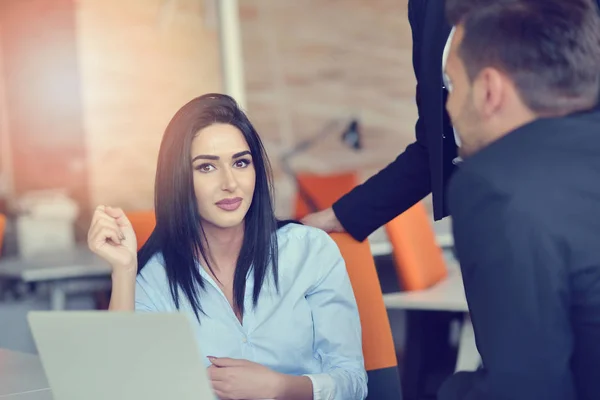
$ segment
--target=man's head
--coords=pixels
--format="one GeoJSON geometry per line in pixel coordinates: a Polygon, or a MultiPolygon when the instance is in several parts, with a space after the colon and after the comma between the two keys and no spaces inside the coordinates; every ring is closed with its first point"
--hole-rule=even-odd
{"type": "Polygon", "coordinates": [[[595,5],[589,0],[446,0],[448,21],[457,28],[452,40],[445,72],[447,77],[450,95],[446,106],[461,140],[461,155],[468,156],[513,130],[537,118],[559,116],[593,108],[597,103],[600,90],[600,20],[595,5]]]}

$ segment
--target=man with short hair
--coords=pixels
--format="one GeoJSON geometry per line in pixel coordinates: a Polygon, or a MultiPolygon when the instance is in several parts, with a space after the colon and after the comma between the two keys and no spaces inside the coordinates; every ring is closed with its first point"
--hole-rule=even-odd
{"type": "Polygon", "coordinates": [[[600,18],[592,0],[503,0],[464,11],[475,0],[446,0],[448,21],[455,27],[445,68],[449,96],[446,106],[461,144],[459,151],[463,160],[451,180],[448,197],[453,220],[456,250],[460,262],[478,349],[482,357],[483,368],[475,372],[456,374],[445,383],[439,393],[439,399],[534,400],[596,400],[600,398],[600,113],[596,110],[600,88],[600,18]]]}

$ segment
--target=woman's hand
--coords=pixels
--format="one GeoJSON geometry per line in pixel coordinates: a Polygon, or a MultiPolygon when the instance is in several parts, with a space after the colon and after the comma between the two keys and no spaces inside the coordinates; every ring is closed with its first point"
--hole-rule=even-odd
{"type": "Polygon", "coordinates": [[[98,206],[95,211],[88,234],[88,245],[91,251],[98,255],[108,262],[113,267],[113,274],[118,274],[123,272],[135,275],[137,271],[137,241],[133,228],[122,209],[105,206],[98,206]]]}
{"type": "Polygon", "coordinates": [[[273,399],[277,398],[284,380],[285,375],[275,372],[264,366],[247,360],[227,358],[220,358],[208,357],[212,364],[208,369],[208,373],[213,388],[217,396],[222,400],[255,399],[273,399]]]}

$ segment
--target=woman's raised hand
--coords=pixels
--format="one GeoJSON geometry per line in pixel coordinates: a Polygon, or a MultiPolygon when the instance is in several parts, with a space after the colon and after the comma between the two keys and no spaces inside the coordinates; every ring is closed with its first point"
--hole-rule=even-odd
{"type": "Polygon", "coordinates": [[[98,206],[94,213],[88,235],[88,245],[91,251],[103,258],[112,266],[113,274],[122,272],[137,273],[137,242],[135,234],[131,224],[122,209],[105,206],[98,206]]]}

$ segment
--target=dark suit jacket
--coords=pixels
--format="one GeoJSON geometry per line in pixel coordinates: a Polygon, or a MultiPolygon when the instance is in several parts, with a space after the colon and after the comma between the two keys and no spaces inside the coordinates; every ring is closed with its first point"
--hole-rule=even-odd
{"type": "Polygon", "coordinates": [[[456,148],[453,133],[445,107],[446,94],[443,87],[442,70],[442,55],[450,30],[445,18],[444,0],[410,0],[408,6],[409,21],[412,29],[413,47],[413,65],[417,81],[416,96],[419,118],[416,124],[416,141],[407,147],[405,151],[384,169],[335,203],[333,207],[335,214],[347,231],[355,238],[362,241],[372,232],[406,210],[432,192],[435,218],[439,219],[447,215],[444,192],[448,180],[454,168],[452,161],[456,156],[456,148]]]}
{"type": "Polygon", "coordinates": [[[439,400],[535,400],[600,400],[600,111],[561,118],[539,120],[513,132],[467,159],[458,168],[449,187],[450,209],[452,213],[455,244],[461,267],[477,343],[485,368],[475,373],[460,373],[449,379],[440,391],[439,400]]]}

